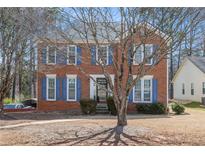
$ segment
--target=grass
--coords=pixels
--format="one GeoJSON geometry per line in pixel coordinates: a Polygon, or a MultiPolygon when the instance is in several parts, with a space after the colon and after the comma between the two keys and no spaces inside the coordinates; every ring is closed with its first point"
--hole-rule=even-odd
{"type": "Polygon", "coordinates": [[[199,109],[205,111],[205,106],[204,106],[199,102],[194,102],[193,100],[193,102],[186,104],[184,104],[185,107],[195,109],[199,109]]]}

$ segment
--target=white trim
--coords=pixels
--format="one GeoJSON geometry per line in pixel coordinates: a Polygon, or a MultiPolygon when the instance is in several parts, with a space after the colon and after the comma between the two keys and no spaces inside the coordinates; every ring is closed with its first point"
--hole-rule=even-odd
{"type": "Polygon", "coordinates": [[[67,91],[66,95],[67,97],[67,101],[76,101],[77,99],[77,75],[66,75],[67,77],[67,83],[66,88],[67,86],[67,91]],[[69,79],[75,79],[75,99],[69,99],[69,93],[68,95],[69,89],[69,79]]]}
{"type": "Polygon", "coordinates": [[[46,100],[49,101],[56,101],[56,75],[46,75],[46,100]],[[49,86],[48,81],[50,79],[54,79],[55,80],[54,83],[55,81],[54,85],[55,89],[54,95],[54,99],[49,99],[48,96],[48,87],[49,89],[48,84],[49,86]]]}
{"type": "MultiPolygon", "coordinates": [[[[144,46],[151,46],[151,55],[153,52],[154,44],[143,44],[145,45],[141,44],[140,46],[141,50],[141,54],[142,54],[141,58],[141,62],[143,61],[145,56],[143,50],[144,52],[144,46]]],[[[139,65],[140,63],[136,63],[135,59],[136,53],[135,49],[136,51],[136,47],[137,45],[134,46],[134,52],[135,50],[133,61],[133,65],[139,65]]],[[[151,63],[145,63],[145,65],[152,65],[153,63],[153,56],[151,59],[151,63]]]]}
{"type": "Polygon", "coordinates": [[[166,60],[167,64],[167,96],[166,107],[168,107],[169,97],[169,59],[167,54],[167,62],[166,60]]]}
{"type": "MultiPolygon", "coordinates": [[[[132,90],[133,94],[133,103],[152,103],[153,100],[152,99],[153,92],[152,91],[153,88],[152,85],[153,87],[152,83],[153,75],[147,75],[145,76],[141,78],[140,77],[141,83],[141,101],[135,101],[135,95],[134,97],[135,91],[135,85],[133,88],[133,92],[132,90]],[[144,80],[150,80],[150,101],[144,101],[144,80]]],[[[137,75],[133,75],[134,79],[136,76],[137,75]]]]}
{"type": "MultiPolygon", "coordinates": [[[[106,47],[107,48],[106,55],[106,65],[109,65],[109,45],[99,45],[99,47],[106,47]]],[[[98,47],[96,45],[96,61],[99,62],[95,64],[99,65],[97,64],[101,62],[98,61],[98,47]]]]}
{"type": "Polygon", "coordinates": [[[55,62],[53,63],[49,63],[48,60],[49,48],[54,46],[47,46],[46,49],[46,64],[53,65],[57,64],[56,63],[56,47],[55,50],[55,62]]]}
{"type": "Polygon", "coordinates": [[[73,65],[77,65],[77,46],[75,45],[68,45],[67,48],[67,65],[72,65],[74,64],[70,64],[69,61],[69,50],[70,52],[69,47],[75,47],[75,64],[73,65]]]}

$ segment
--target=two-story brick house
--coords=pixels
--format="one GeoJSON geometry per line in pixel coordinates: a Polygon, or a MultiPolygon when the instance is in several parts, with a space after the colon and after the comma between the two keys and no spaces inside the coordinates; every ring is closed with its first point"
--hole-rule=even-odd
{"type": "MultiPolygon", "coordinates": [[[[118,55],[116,55],[118,48],[112,45],[106,44],[102,44],[98,50],[94,44],[91,44],[91,48],[87,49],[82,42],[79,41],[74,44],[70,44],[66,42],[61,42],[59,41],[55,43],[55,47],[51,44],[40,41],[38,44],[38,104],[37,106],[38,110],[59,110],[80,109],[79,100],[83,98],[89,98],[98,100],[100,102],[104,102],[109,94],[102,88],[109,88],[104,76],[100,67],[96,62],[100,56],[104,56],[107,69],[111,76],[112,80],[115,86],[115,73],[113,66],[113,56],[116,60],[118,55]],[[93,80],[87,76],[91,76],[101,86],[97,86],[93,80]],[[80,67],[85,72],[85,73],[79,70],[80,67]],[[66,53],[67,57],[64,56],[66,53]]],[[[149,71],[135,86],[129,96],[129,101],[128,110],[135,110],[135,103],[162,103],[167,104],[168,98],[168,77],[167,60],[165,57],[149,71]]],[[[154,48],[158,45],[160,36],[156,35],[155,39],[147,40],[145,46],[141,46],[135,54],[133,64],[133,76],[137,75],[137,69],[138,65],[143,59],[143,47],[148,52],[153,52],[154,48]]],[[[146,65],[150,65],[154,62],[151,58],[146,65]]]]}

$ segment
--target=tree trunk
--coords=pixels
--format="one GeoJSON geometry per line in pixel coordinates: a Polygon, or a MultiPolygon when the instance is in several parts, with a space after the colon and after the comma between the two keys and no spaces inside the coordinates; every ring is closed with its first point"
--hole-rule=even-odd
{"type": "Polygon", "coordinates": [[[123,102],[121,104],[122,108],[123,107],[122,111],[121,108],[118,108],[117,117],[117,125],[115,129],[116,129],[115,132],[115,139],[118,140],[120,139],[120,136],[123,132],[124,125],[125,127],[127,124],[127,105],[126,100],[123,100],[123,102]],[[126,104],[122,105],[124,103],[126,104]]]}

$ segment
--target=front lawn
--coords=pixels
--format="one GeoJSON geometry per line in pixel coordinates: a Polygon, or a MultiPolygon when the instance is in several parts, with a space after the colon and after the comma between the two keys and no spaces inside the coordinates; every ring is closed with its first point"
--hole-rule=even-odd
{"type": "Polygon", "coordinates": [[[193,102],[186,104],[184,104],[185,107],[195,109],[199,109],[205,111],[205,106],[203,105],[199,102],[194,102],[193,100],[193,102]]]}

